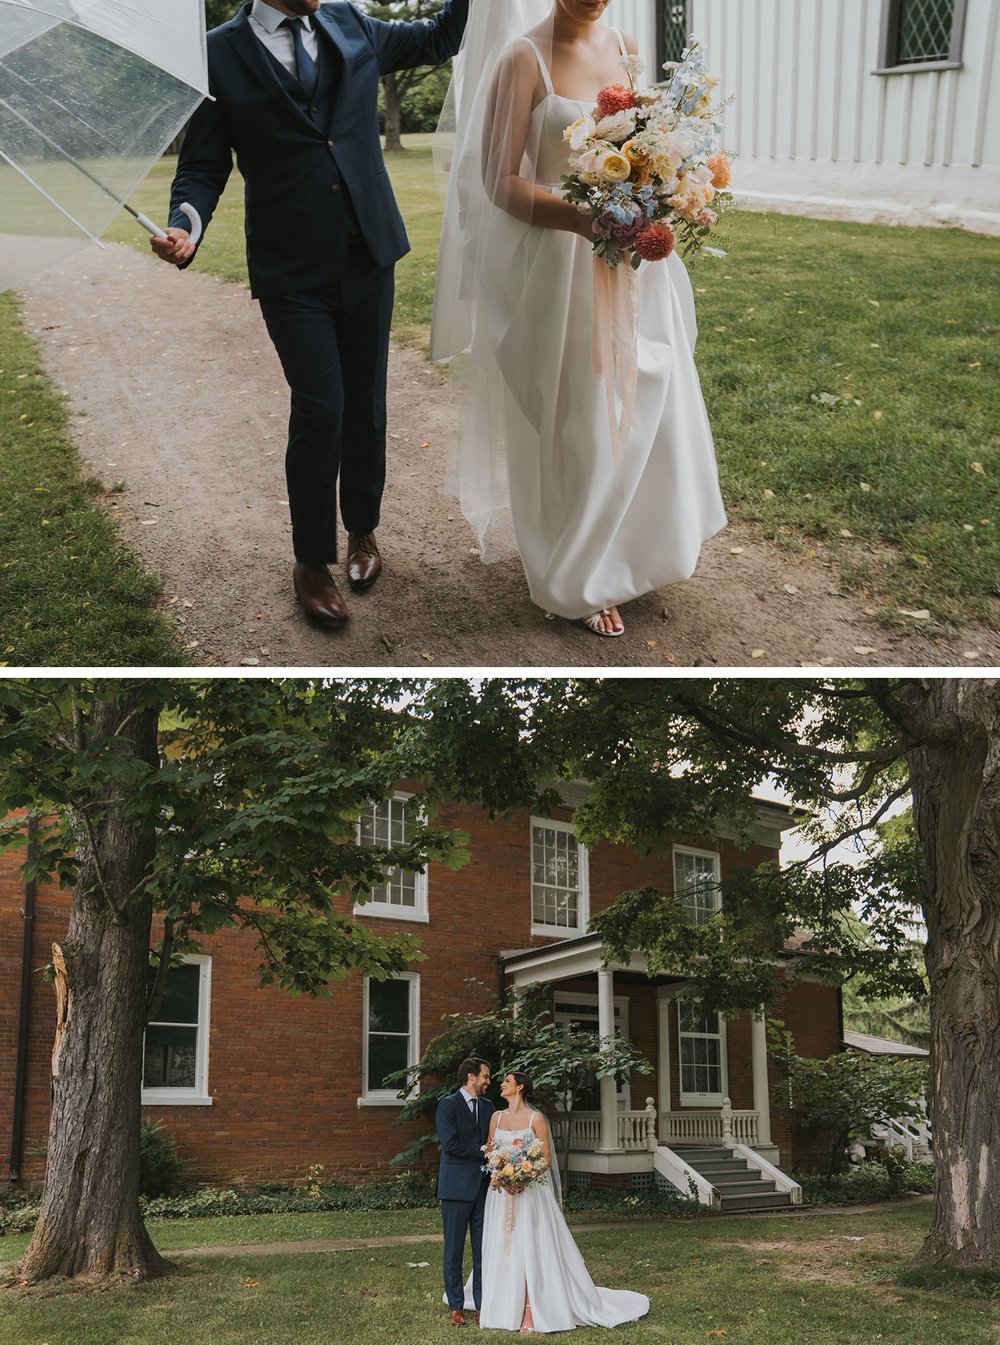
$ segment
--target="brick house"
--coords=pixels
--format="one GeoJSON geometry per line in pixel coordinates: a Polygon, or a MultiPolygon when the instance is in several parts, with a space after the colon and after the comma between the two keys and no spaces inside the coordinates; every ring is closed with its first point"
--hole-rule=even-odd
{"type": "MultiPolygon", "coordinates": [[[[382,1078],[416,1059],[447,1013],[486,1008],[487,993],[538,981],[551,986],[555,1016],[608,1033],[612,1021],[656,1068],[652,1075],[635,1075],[619,1091],[609,1079],[572,1116],[570,1176],[575,1183],[697,1186],[705,1203],[730,1203],[722,1180],[733,1163],[794,1201],[796,1186],[784,1174],[795,1161],[789,1117],[772,1106],[763,1023],[744,1014],[728,1022],[686,1007],[682,978],[646,975],[641,961],[603,968],[599,938],[586,932],[589,916],[607,907],[623,889],[651,883],[675,892],[696,919],[715,907],[721,876],[775,858],[792,816],[782,805],[758,802],[752,844],[741,850],[726,832],[673,845],[672,859],[646,858],[604,842],[589,853],[572,835],[569,809],[580,795],[564,788],[567,807],[548,820],[521,814],[489,823],[481,811],[456,805],[440,809],[435,823],[464,829],[471,837],[471,862],[456,872],[432,864],[424,875],[398,873],[357,913],[366,923],[418,933],[426,958],[397,980],[380,983],[355,975],[332,986],[329,999],[313,1000],[257,985],[258,951],[249,935],[226,930],[204,938],[202,952],[172,974],[163,1005],[146,1034],[143,1091],[145,1113],[162,1120],[189,1164],[189,1178],[206,1183],[247,1183],[302,1178],[313,1163],[351,1181],[386,1173],[389,1160],[427,1125],[392,1126],[401,1104],[382,1078]]],[[[17,871],[21,856],[0,858],[0,1139],[10,1181],[36,1186],[43,1174],[55,997],[39,972],[66,929],[68,895],[49,885],[27,890],[17,871]]],[[[825,1056],[843,1047],[838,987],[807,977],[788,987],[777,1009],[804,1054],[825,1056]]],[[[390,827],[405,829],[413,798],[402,789],[361,821],[362,836],[384,837],[390,827]]]]}

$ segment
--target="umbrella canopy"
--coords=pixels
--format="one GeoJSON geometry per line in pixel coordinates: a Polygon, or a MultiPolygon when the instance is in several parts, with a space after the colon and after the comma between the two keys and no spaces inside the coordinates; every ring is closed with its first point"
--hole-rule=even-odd
{"type": "Polygon", "coordinates": [[[0,0],[0,289],[17,285],[89,240],[97,241],[123,202],[178,133],[208,91],[203,0],[0,0]]]}

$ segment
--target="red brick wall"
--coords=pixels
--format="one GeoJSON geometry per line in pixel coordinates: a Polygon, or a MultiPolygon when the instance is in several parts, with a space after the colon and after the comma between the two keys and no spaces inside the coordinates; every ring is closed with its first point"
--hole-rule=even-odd
{"type": "MultiPolygon", "coordinates": [[[[385,1170],[389,1159],[428,1126],[394,1127],[395,1107],[357,1107],[361,1086],[361,978],[355,975],[332,986],[330,999],[312,1000],[257,986],[258,953],[250,936],[224,930],[204,941],[203,952],[212,955],[209,1086],[214,1105],[147,1107],[177,1141],[192,1180],[207,1182],[251,1182],[303,1178],[311,1164],[324,1164],[327,1174],[356,1179],[385,1170]]],[[[485,1009],[496,990],[499,952],[548,942],[530,934],[530,827],[526,814],[488,824],[478,811],[450,805],[439,810],[436,824],[463,827],[473,835],[471,862],[456,872],[432,866],[429,872],[429,925],[372,918],[377,931],[416,933],[428,958],[414,967],[420,976],[420,1044],[438,1033],[444,1013],[485,1009]]],[[[9,1154],[24,885],[16,874],[19,856],[0,858],[0,1146],[9,1154]]],[[[52,989],[33,974],[23,1177],[37,1184],[44,1168],[38,1149],[47,1133],[49,1066],[54,1014],[52,989]]],[[[626,887],[650,883],[672,887],[670,863],[602,844],[590,858],[591,913],[603,909],[626,887]]],[[[630,995],[629,1030],[641,1053],[657,1064],[656,988],[635,979],[620,989],[630,995]]],[[[65,930],[69,895],[49,887],[39,888],[32,965],[38,968],[50,959],[50,946],[65,930]]],[[[748,1026],[730,1026],[730,1075],[734,1106],[751,1106],[748,1026]]],[[[830,1005],[797,990],[783,1014],[790,1024],[802,1015],[809,1031],[832,1049],[837,1027],[819,1028],[830,1005]]],[[[745,853],[719,842],[723,866],[755,864],[770,856],[760,847],[745,853]]],[[[656,1076],[633,1076],[633,1107],[658,1096],[656,1076]]],[[[670,1054],[676,1072],[676,1024],[670,1054]]]]}

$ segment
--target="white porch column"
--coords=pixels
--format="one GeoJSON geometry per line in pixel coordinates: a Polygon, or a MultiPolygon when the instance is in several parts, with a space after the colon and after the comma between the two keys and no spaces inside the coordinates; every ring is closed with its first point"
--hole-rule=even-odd
{"type": "MultiPolygon", "coordinates": [[[[618,1149],[618,1117],[616,1080],[609,1075],[600,1079],[601,1138],[599,1148],[603,1151],[614,1151],[618,1149]]],[[[598,971],[598,1023],[599,1035],[602,1041],[613,1041],[615,1036],[614,1019],[614,991],[612,970],[601,967],[598,971]]]]}
{"type": "Polygon", "coordinates": [[[753,1017],[751,1034],[753,1089],[753,1097],[754,1107],[758,1114],[757,1127],[757,1140],[760,1145],[771,1145],[770,1098],[765,1020],[762,1015],[753,1017]]]}
{"type": "Polygon", "coordinates": [[[660,986],[657,991],[657,1048],[658,1110],[659,1122],[657,1128],[657,1134],[661,1142],[669,1143],[669,1132],[665,1118],[671,1107],[670,1071],[671,1067],[670,1034],[670,1021],[669,1012],[673,994],[666,987],[660,986]]]}

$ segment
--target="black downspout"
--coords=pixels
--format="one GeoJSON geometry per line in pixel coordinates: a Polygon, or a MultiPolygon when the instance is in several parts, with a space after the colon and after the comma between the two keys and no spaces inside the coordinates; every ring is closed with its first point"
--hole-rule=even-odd
{"type": "MultiPolygon", "coordinates": [[[[25,1081],[27,1061],[30,983],[36,891],[36,884],[34,878],[25,883],[24,925],[22,948],[22,962],[12,1129],[8,1180],[12,1183],[19,1181],[23,1132],[25,1081]]],[[[31,814],[28,827],[28,862],[34,861],[36,850],[37,818],[31,814]]]]}

